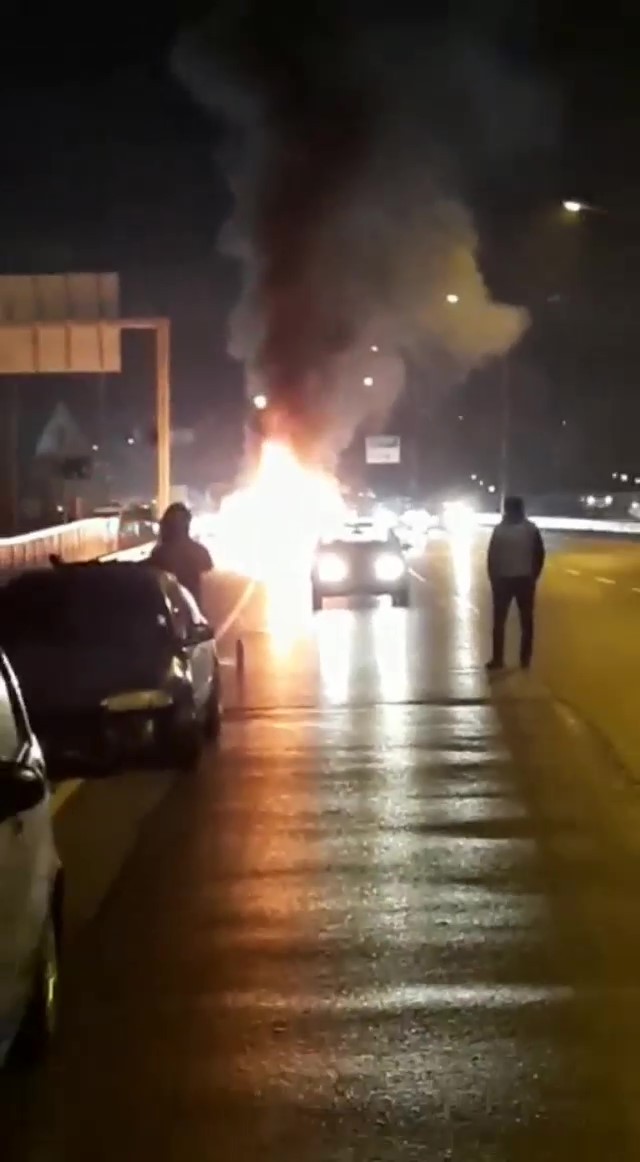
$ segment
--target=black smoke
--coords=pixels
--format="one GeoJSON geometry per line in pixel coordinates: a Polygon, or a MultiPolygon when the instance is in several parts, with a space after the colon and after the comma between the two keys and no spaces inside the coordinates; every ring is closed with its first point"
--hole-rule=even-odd
{"type": "MultiPolygon", "coordinates": [[[[383,418],[403,384],[405,356],[431,369],[442,388],[459,381],[486,359],[510,349],[527,325],[524,311],[492,302],[477,262],[477,239],[469,213],[452,193],[455,166],[450,166],[445,127],[460,125],[460,139],[468,135],[473,106],[440,44],[430,42],[423,27],[363,20],[346,0],[296,8],[282,0],[221,3],[204,25],[183,35],[174,52],[174,69],[219,123],[224,142],[221,158],[234,199],[233,213],[221,233],[220,246],[243,264],[243,292],[230,324],[230,351],[245,364],[248,390],[265,390],[275,419],[295,438],[341,450],[367,415],[383,418]],[[363,371],[371,371],[373,346],[381,357],[373,369],[374,384],[365,389],[363,371]],[[451,114],[443,116],[442,101],[450,103],[451,114]]],[[[499,151],[499,133],[492,134],[492,148],[499,151]]]]}

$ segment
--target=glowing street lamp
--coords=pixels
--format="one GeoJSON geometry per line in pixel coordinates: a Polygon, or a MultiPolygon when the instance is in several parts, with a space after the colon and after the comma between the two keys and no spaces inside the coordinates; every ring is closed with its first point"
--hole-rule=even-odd
{"type": "Polygon", "coordinates": [[[374,379],[370,376],[366,376],[363,380],[364,386],[368,387],[372,387],[374,383],[374,379]]]}
{"type": "Polygon", "coordinates": [[[568,199],[570,200],[564,200],[562,204],[564,209],[569,213],[575,215],[580,213],[588,207],[580,201],[568,199]]]}
{"type": "Polygon", "coordinates": [[[266,409],[268,405],[268,401],[266,395],[261,392],[253,397],[252,401],[253,405],[258,411],[262,411],[266,409]]]}
{"type": "Polygon", "coordinates": [[[379,349],[378,345],[374,344],[372,344],[370,350],[374,353],[378,353],[379,349]]]}
{"type": "Polygon", "coordinates": [[[448,293],[446,296],[446,302],[451,305],[455,305],[459,303],[459,296],[454,293],[448,293]]]}

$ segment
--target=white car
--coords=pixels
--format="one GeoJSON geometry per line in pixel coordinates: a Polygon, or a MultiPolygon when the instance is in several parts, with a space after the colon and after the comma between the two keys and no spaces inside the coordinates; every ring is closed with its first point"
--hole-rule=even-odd
{"type": "Polygon", "coordinates": [[[15,676],[4,654],[0,650],[0,1065],[10,1056],[27,1063],[36,1062],[47,1048],[55,1023],[63,887],[62,874],[54,843],[48,792],[42,751],[32,731],[15,676]]]}

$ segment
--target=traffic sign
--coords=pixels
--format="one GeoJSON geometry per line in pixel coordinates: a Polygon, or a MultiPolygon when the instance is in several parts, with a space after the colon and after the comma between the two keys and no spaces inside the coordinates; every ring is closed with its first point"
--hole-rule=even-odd
{"type": "Polygon", "coordinates": [[[65,404],[59,402],[45,427],[36,446],[35,456],[39,459],[64,460],[71,458],[83,458],[91,455],[92,447],[68,409],[65,404]]]}
{"type": "Polygon", "coordinates": [[[63,273],[31,275],[0,275],[0,374],[99,373],[115,373],[121,371],[121,354],[119,312],[119,276],[115,273],[63,273]]]}
{"type": "Polygon", "coordinates": [[[365,441],[366,463],[372,465],[382,465],[399,464],[401,460],[401,442],[400,437],[388,435],[378,435],[376,436],[367,436],[365,441]]]}

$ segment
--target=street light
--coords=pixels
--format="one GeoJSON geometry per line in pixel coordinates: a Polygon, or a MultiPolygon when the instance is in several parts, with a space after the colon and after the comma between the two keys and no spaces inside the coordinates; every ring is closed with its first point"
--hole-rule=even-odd
{"type": "Polygon", "coordinates": [[[377,345],[373,344],[370,349],[372,353],[377,353],[379,352],[379,348],[377,345]]]}
{"type": "Polygon", "coordinates": [[[583,214],[607,214],[607,210],[600,206],[580,201],[570,199],[562,201],[562,208],[571,215],[576,216],[583,214]]]}
{"type": "Polygon", "coordinates": [[[450,293],[446,295],[446,302],[451,305],[455,305],[459,303],[459,296],[454,293],[450,293]]]}
{"type": "Polygon", "coordinates": [[[252,401],[253,405],[258,411],[262,411],[266,409],[268,405],[268,401],[266,395],[261,392],[253,397],[252,401]]]}
{"type": "Polygon", "coordinates": [[[374,379],[370,376],[366,376],[363,380],[364,386],[368,387],[372,387],[374,383],[374,379]]]}

